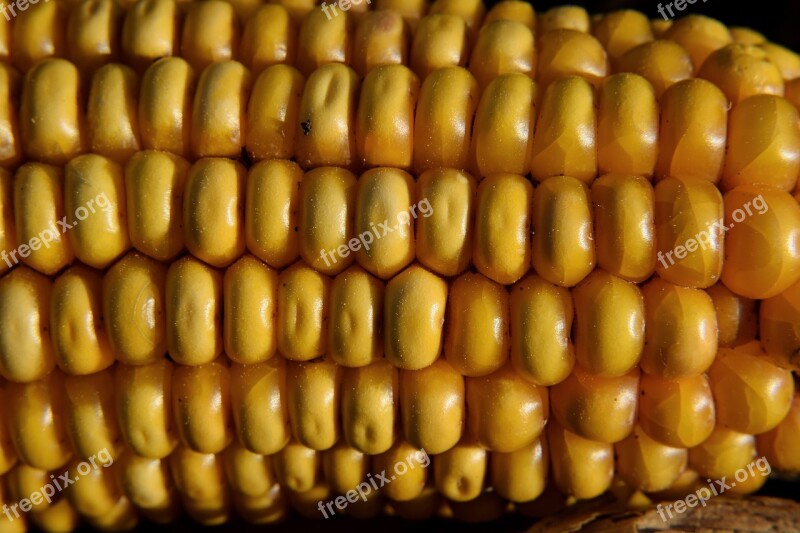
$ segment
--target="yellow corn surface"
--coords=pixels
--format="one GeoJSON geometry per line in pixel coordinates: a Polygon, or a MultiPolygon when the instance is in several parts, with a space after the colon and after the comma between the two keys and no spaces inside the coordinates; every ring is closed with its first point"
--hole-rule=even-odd
{"type": "Polygon", "coordinates": [[[383,513],[416,520],[436,516],[488,522],[509,511],[539,517],[608,491],[644,505],[691,494],[707,478],[739,481],[732,494],[754,492],[765,482],[766,469],[800,472],[800,231],[800,56],[752,32],[693,14],[666,23],[629,10],[594,16],[572,5],[537,14],[528,2],[505,0],[487,10],[480,0],[354,0],[318,5],[312,0],[39,0],[0,17],[0,505],[0,532],[71,531],[83,523],[104,531],[129,530],[141,518],[169,524],[184,512],[200,524],[216,525],[236,518],[263,525],[297,514],[320,519],[342,514],[365,519],[383,513]],[[75,482],[53,489],[62,474],[75,482]]]}

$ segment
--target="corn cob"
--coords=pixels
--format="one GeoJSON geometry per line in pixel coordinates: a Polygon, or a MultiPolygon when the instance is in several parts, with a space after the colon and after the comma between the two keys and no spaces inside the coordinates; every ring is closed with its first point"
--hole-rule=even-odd
{"type": "MultiPolygon", "coordinates": [[[[776,469],[799,472],[800,399],[792,372],[800,369],[800,57],[752,32],[693,14],[666,24],[626,10],[592,18],[581,8],[565,5],[537,15],[528,3],[510,0],[486,10],[480,0],[377,0],[330,12],[308,0],[259,1],[72,0],[40,3],[0,23],[0,477],[0,502],[12,507],[66,471],[79,481],[11,521],[0,516],[0,531],[70,531],[82,520],[101,531],[130,529],[140,517],[168,524],[183,510],[202,525],[220,524],[237,514],[253,523],[273,523],[289,515],[371,517],[383,512],[414,519],[443,516],[469,521],[491,521],[510,509],[535,518],[610,490],[631,505],[684,497],[708,479],[729,478],[761,455],[776,469]],[[433,457],[429,468],[410,469],[363,500],[323,507],[421,450],[433,457]],[[80,465],[103,449],[114,465],[84,473],[80,465]],[[397,227],[375,230],[397,216],[397,227]]],[[[766,479],[756,473],[729,492],[753,493],[766,479]]]]}

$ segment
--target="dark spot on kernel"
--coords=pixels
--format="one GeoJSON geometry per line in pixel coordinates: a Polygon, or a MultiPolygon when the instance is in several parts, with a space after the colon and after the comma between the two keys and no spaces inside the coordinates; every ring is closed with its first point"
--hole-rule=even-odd
{"type": "Polygon", "coordinates": [[[306,121],[301,122],[300,126],[301,126],[304,135],[307,136],[311,133],[311,124],[310,120],[306,120],[306,121]]]}

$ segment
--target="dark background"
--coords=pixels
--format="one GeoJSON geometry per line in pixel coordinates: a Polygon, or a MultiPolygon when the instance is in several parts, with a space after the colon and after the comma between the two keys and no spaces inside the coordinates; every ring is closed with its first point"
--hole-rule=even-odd
{"type": "MultiPolygon", "coordinates": [[[[254,526],[238,521],[212,528],[203,528],[185,518],[180,523],[163,526],[145,522],[141,523],[135,531],[161,533],[188,533],[192,532],[215,533],[252,532],[266,530],[277,533],[301,531],[360,532],[392,533],[415,529],[419,531],[466,531],[523,532],[535,521],[530,518],[512,515],[492,524],[466,524],[438,519],[428,521],[424,523],[381,517],[368,521],[337,517],[326,520],[307,520],[293,515],[287,522],[268,526],[254,526]]],[[[697,0],[696,4],[690,4],[681,14],[703,14],[717,19],[729,26],[746,26],[761,32],[770,40],[800,52],[800,0],[697,0]]],[[[635,9],[644,13],[650,18],[660,18],[657,8],[659,0],[536,0],[531,2],[538,13],[559,5],[570,4],[584,6],[591,14],[623,9],[635,9]]],[[[789,498],[800,502],[800,482],[771,479],[757,494],[789,498]]],[[[487,6],[494,5],[499,0],[485,0],[487,6]]],[[[660,0],[664,4],[673,0],[660,0]]]]}

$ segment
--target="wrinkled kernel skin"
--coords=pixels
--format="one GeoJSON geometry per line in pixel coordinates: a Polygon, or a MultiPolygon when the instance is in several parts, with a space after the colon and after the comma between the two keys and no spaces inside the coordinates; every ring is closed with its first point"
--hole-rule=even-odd
{"type": "Polygon", "coordinates": [[[796,472],[800,470],[800,456],[796,444],[800,438],[800,393],[795,392],[791,408],[788,414],[780,424],[771,430],[757,436],[757,446],[758,452],[764,455],[774,469],[796,472]]]}
{"type": "Polygon", "coordinates": [[[550,397],[553,417],[566,428],[584,438],[607,443],[615,443],[627,437],[633,429],[637,410],[640,373],[638,367],[624,375],[616,377],[593,376],[577,365],[566,380],[552,387],[550,397]]]}
{"type": "Polygon", "coordinates": [[[397,438],[397,431],[399,416],[399,372],[385,360],[378,360],[368,365],[356,368],[345,368],[342,373],[341,398],[342,433],[349,445],[365,454],[376,455],[388,451],[397,438]]]}
{"type": "Polygon", "coordinates": [[[653,376],[643,373],[640,382],[640,389],[638,423],[649,436],[663,444],[676,448],[690,448],[703,442],[713,431],[716,418],[716,408],[708,378],[703,374],[677,379],[670,379],[653,376]]]}
{"type": "Polygon", "coordinates": [[[755,46],[732,43],[712,53],[703,64],[698,73],[698,77],[708,80],[718,86],[726,95],[729,100],[734,106],[750,96],[758,94],[769,94],[783,96],[784,92],[784,82],[778,67],[769,60],[766,53],[760,48],[755,46]]]}
{"type": "Polygon", "coordinates": [[[385,283],[356,265],[336,276],[331,285],[329,326],[328,331],[328,353],[337,364],[347,367],[362,367],[379,360],[383,354],[383,319],[385,283]]]}
{"type": "Polygon", "coordinates": [[[739,433],[718,425],[710,436],[699,445],[689,449],[689,466],[695,470],[703,477],[707,477],[712,479],[733,478],[736,471],[747,466],[756,456],[755,436],[739,433]]]}
{"type": "Polygon", "coordinates": [[[631,487],[648,492],[664,490],[670,487],[678,478],[687,465],[688,455],[686,448],[677,448],[665,445],[650,437],[637,425],[631,435],[622,441],[615,444],[616,470],[620,477],[631,487]]]}
{"type": "Polygon", "coordinates": [[[490,483],[500,496],[511,501],[518,503],[534,500],[542,494],[548,482],[548,476],[549,458],[546,435],[543,434],[531,444],[509,453],[493,452],[489,455],[490,483]]]}
{"type": "Polygon", "coordinates": [[[800,280],[800,204],[786,192],[765,187],[742,185],[724,195],[725,212],[724,225],[730,229],[726,232],[725,261],[722,272],[722,282],[734,293],[748,298],[767,299],[782,293],[800,280]],[[747,209],[751,206],[755,208],[750,210],[751,216],[747,216],[747,209]],[[754,203],[759,197],[761,208],[754,203]],[[741,221],[741,214],[745,215],[741,221]]]}
{"type": "Polygon", "coordinates": [[[609,377],[621,376],[631,371],[638,363],[644,347],[645,335],[645,317],[644,300],[641,292],[637,286],[600,269],[596,269],[572,291],[576,313],[575,343],[576,357],[579,364],[591,374],[609,377]]]}
{"type": "Polygon", "coordinates": [[[549,411],[548,394],[547,388],[534,385],[518,374],[511,365],[507,364],[502,368],[484,377],[467,377],[466,382],[467,428],[468,434],[484,448],[494,452],[510,453],[530,445],[541,435],[547,421],[549,411]]]}
{"type": "Polygon", "coordinates": [[[442,350],[444,321],[447,302],[448,287],[445,280],[417,265],[413,265],[387,282],[384,298],[384,350],[387,360],[394,366],[401,369],[413,370],[422,369],[434,363],[442,350]]]}
{"type": "Polygon", "coordinates": [[[495,174],[481,181],[477,193],[472,260],[478,271],[492,280],[502,284],[514,283],[524,275],[529,267],[531,254],[530,241],[531,208],[533,197],[533,188],[529,180],[519,175],[507,174],[495,174]]]}
{"type": "Polygon", "coordinates": [[[537,80],[542,87],[546,87],[551,83],[566,76],[580,76],[597,88],[608,74],[609,67],[607,54],[598,40],[588,33],[571,29],[562,28],[539,33],[538,48],[537,80]]]}
{"type": "MultiPolygon", "coordinates": [[[[734,295],[723,283],[718,283],[706,289],[707,294],[712,298],[716,312],[719,331],[719,347],[733,347],[755,340],[759,321],[763,326],[765,319],[765,306],[763,302],[758,312],[755,300],[734,295]]],[[[761,339],[766,338],[762,330],[761,339]]]]}
{"type": "Polygon", "coordinates": [[[504,365],[508,358],[509,348],[509,324],[508,295],[505,288],[479,274],[467,273],[456,279],[451,285],[447,307],[448,313],[446,320],[448,327],[445,338],[444,354],[450,364],[464,376],[484,376],[494,372],[504,365]]]}
{"type": "Polygon", "coordinates": [[[540,184],[534,192],[532,206],[532,225],[533,229],[532,250],[532,264],[537,273],[549,282],[566,287],[571,287],[577,284],[591,272],[595,265],[595,249],[593,233],[593,221],[589,192],[585,184],[573,177],[559,176],[546,180],[540,184]]]}
{"type": "Polygon", "coordinates": [[[316,361],[292,362],[287,363],[286,385],[287,401],[293,435],[297,441],[306,446],[319,451],[328,449],[336,443],[340,434],[339,420],[340,402],[340,389],[342,369],[328,358],[316,361]]]}
{"type": "Polygon", "coordinates": [[[458,444],[449,450],[433,458],[433,469],[434,483],[440,494],[452,501],[459,502],[471,501],[478,497],[482,491],[487,473],[488,453],[486,449],[476,443],[467,441],[458,444]]]}
{"type": "Polygon", "coordinates": [[[654,276],[642,289],[645,301],[646,337],[644,352],[640,364],[643,371],[652,375],[667,378],[681,378],[700,374],[706,371],[714,361],[718,344],[718,332],[716,314],[712,300],[704,291],[675,285],[654,276]]]}
{"type": "Polygon", "coordinates": [[[762,301],[758,313],[759,335],[763,348],[768,356],[775,358],[779,364],[800,371],[800,281],[780,294],[762,301]]]}
{"type": "Polygon", "coordinates": [[[548,446],[552,471],[552,479],[558,489],[564,493],[580,499],[588,499],[596,497],[604,492],[611,486],[614,470],[614,460],[613,445],[606,443],[586,439],[567,430],[553,419],[547,425],[548,446]]]}
{"type": "Polygon", "coordinates": [[[676,83],[692,77],[693,69],[690,56],[686,50],[673,41],[659,39],[654,41],[641,44],[627,51],[618,61],[619,67],[617,72],[631,72],[642,76],[650,82],[654,90],[656,97],[660,100],[665,91],[676,83]]]}
{"type": "Polygon", "coordinates": [[[575,358],[570,336],[574,312],[573,300],[567,289],[549,283],[535,274],[530,274],[511,288],[510,302],[511,332],[511,361],[515,369],[521,376],[537,385],[546,386],[554,385],[566,379],[572,370],[575,358]]]}
{"type": "Polygon", "coordinates": [[[437,454],[445,452],[457,444],[461,438],[464,430],[465,414],[465,380],[444,358],[439,358],[431,365],[421,370],[400,370],[400,410],[404,435],[406,440],[413,445],[423,449],[429,454],[437,454]]]}
{"type": "Polygon", "coordinates": [[[722,348],[719,352],[708,374],[716,406],[718,424],[743,433],[754,434],[764,433],[776,427],[786,416],[789,412],[794,394],[794,384],[791,372],[772,363],[764,358],[763,353],[751,354],[742,350],[722,348]]]}
{"type": "Polygon", "coordinates": [[[277,340],[279,353],[287,359],[295,361],[309,361],[325,353],[327,336],[329,301],[330,279],[299,261],[279,274],[277,304],[277,340]]]}

